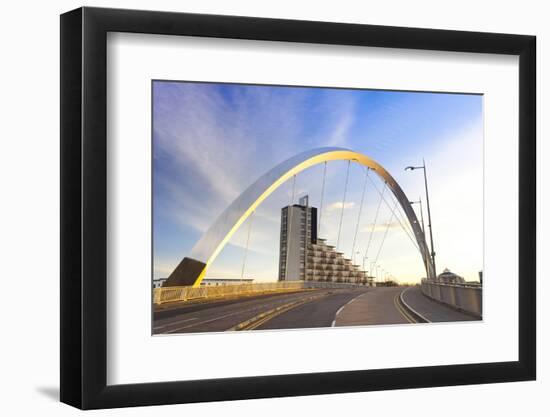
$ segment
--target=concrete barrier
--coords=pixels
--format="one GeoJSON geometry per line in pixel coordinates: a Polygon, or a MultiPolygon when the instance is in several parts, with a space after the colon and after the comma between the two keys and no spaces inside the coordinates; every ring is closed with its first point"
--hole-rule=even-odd
{"type": "Polygon", "coordinates": [[[477,317],[482,317],[482,287],[477,285],[467,284],[448,284],[423,280],[421,284],[421,289],[423,294],[437,301],[441,302],[459,310],[473,315],[477,317]]]}

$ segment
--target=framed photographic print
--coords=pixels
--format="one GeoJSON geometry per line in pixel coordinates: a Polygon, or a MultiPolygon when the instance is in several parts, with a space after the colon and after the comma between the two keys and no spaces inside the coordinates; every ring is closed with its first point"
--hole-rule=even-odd
{"type": "Polygon", "coordinates": [[[85,409],[533,380],[536,374],[535,259],[535,37],[529,36],[228,16],[91,8],[82,8],[61,15],[61,401],[85,409]]]}

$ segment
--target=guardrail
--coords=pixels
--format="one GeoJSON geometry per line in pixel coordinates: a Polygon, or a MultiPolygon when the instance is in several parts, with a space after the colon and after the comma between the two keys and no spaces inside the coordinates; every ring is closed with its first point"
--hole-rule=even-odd
{"type": "Polygon", "coordinates": [[[161,304],[171,302],[210,298],[218,298],[236,295],[245,295],[258,293],[279,292],[297,290],[336,288],[365,287],[363,285],[357,284],[330,282],[300,281],[284,281],[282,282],[228,285],[194,287],[190,286],[172,287],[162,287],[154,289],[153,300],[153,304],[161,304]]]}
{"type": "Polygon", "coordinates": [[[421,282],[421,289],[424,295],[462,311],[481,318],[482,314],[482,288],[480,285],[464,284],[449,284],[424,280],[421,282]]]}

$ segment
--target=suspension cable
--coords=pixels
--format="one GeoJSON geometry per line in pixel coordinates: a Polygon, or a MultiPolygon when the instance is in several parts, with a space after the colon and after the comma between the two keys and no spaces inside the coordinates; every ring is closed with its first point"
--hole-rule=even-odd
{"type": "MultiPolygon", "coordinates": [[[[407,221],[408,218],[404,209],[400,204],[396,212],[399,216],[398,216],[403,222],[403,224],[407,226],[408,231],[409,231],[411,236],[415,236],[414,230],[412,226],[408,220],[407,221]]],[[[395,198],[396,200],[397,202],[397,198],[395,198]]]]}
{"type": "Polygon", "coordinates": [[[355,257],[355,249],[357,238],[359,226],[363,208],[365,194],[367,182],[368,181],[369,169],[367,168],[365,175],[365,179],[364,181],[361,199],[359,211],[358,215],[357,220],[352,247],[352,261],[355,257]]]}
{"type": "Polygon", "coordinates": [[[249,217],[248,231],[247,234],[245,249],[242,266],[241,275],[241,280],[242,282],[244,276],[245,268],[249,246],[249,244],[251,232],[253,220],[253,216],[255,212],[254,210],[249,217]]]}
{"type": "MultiPolygon", "coordinates": [[[[415,248],[421,253],[420,249],[416,240],[414,231],[406,215],[402,210],[401,206],[399,204],[398,207],[395,213],[396,213],[395,217],[398,222],[403,230],[409,238],[415,248]]],[[[398,202],[397,198],[395,198],[395,201],[398,202]]]]}
{"type": "MultiPolygon", "coordinates": [[[[414,236],[414,231],[411,226],[410,222],[408,222],[406,214],[403,210],[401,206],[399,205],[395,213],[396,219],[406,227],[408,233],[412,236],[414,236]]],[[[397,201],[396,197],[394,201],[397,201]]]]}
{"type": "Polygon", "coordinates": [[[377,188],[377,192],[378,191],[380,195],[380,199],[378,204],[377,207],[369,236],[369,238],[365,252],[364,259],[368,259],[368,253],[372,240],[376,224],[378,218],[381,205],[383,199],[383,195],[386,189],[386,184],[384,181],[384,185],[381,193],[377,188]]]}
{"type": "MultiPolygon", "coordinates": [[[[406,234],[409,238],[414,247],[421,253],[420,249],[415,241],[415,240],[409,233],[399,218],[397,218],[398,221],[401,227],[406,234]]],[[[391,206],[383,196],[383,192],[380,192],[380,191],[372,179],[372,178],[368,177],[371,182],[371,183],[375,189],[379,194],[386,205],[390,210],[393,210],[391,206]]]]}
{"type": "Polygon", "coordinates": [[[344,208],[345,210],[346,196],[348,183],[350,166],[351,161],[349,159],[348,161],[345,184],[342,202],[342,207],[340,217],[337,240],[336,245],[336,251],[338,251],[340,238],[341,231],[343,220],[344,208]]]}
{"type": "Polygon", "coordinates": [[[320,237],[321,235],[321,219],[323,211],[323,202],[324,198],[325,182],[326,178],[327,162],[325,161],[324,163],[323,176],[320,205],[319,212],[318,228],[317,232],[317,236],[320,237]]]}
{"type": "Polygon", "coordinates": [[[377,263],[383,246],[389,230],[390,226],[395,214],[395,210],[398,204],[398,201],[396,201],[394,206],[391,212],[391,214],[386,226],[385,232],[384,234],[379,248],[374,262],[377,263]]]}

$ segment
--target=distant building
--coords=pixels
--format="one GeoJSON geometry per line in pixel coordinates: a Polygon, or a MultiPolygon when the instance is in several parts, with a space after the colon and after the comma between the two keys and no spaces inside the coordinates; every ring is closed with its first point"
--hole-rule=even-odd
{"type": "Polygon", "coordinates": [[[363,283],[368,283],[367,274],[357,265],[353,265],[352,261],[344,257],[343,253],[336,251],[334,247],[327,244],[325,239],[317,238],[317,208],[308,206],[308,196],[304,196],[299,200],[299,204],[283,207],[281,213],[279,272],[279,281],[296,281],[300,280],[311,281],[325,281],[363,283]]]}
{"type": "Polygon", "coordinates": [[[370,282],[365,271],[361,270],[359,265],[354,265],[351,259],[345,258],[343,252],[337,252],[334,247],[327,244],[325,240],[318,238],[315,244],[310,244],[307,249],[306,263],[306,280],[357,283],[372,283],[372,276],[370,282]]]}
{"type": "Polygon", "coordinates": [[[279,268],[279,281],[292,281],[305,280],[306,266],[306,249],[309,244],[317,242],[317,209],[308,205],[308,195],[299,199],[299,204],[283,207],[281,213],[280,245],[279,268]]]}
{"type": "Polygon", "coordinates": [[[156,278],[158,279],[153,279],[153,288],[160,288],[167,279],[168,278],[156,278]]]}
{"type": "MultiPolygon", "coordinates": [[[[201,281],[201,286],[212,286],[227,285],[231,285],[248,284],[253,283],[254,280],[252,278],[240,279],[235,279],[213,278],[206,278],[201,281]]],[[[167,279],[168,278],[153,279],[153,288],[160,288],[167,279]]]]}
{"type": "Polygon", "coordinates": [[[234,279],[214,278],[206,278],[201,281],[201,286],[208,286],[231,285],[250,284],[254,281],[252,278],[240,279],[234,279]]]}
{"type": "Polygon", "coordinates": [[[450,271],[449,269],[445,268],[443,272],[442,273],[438,275],[437,280],[444,283],[450,284],[465,283],[465,279],[462,277],[450,271]]]}

